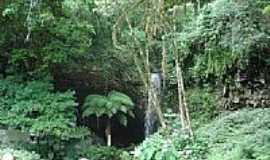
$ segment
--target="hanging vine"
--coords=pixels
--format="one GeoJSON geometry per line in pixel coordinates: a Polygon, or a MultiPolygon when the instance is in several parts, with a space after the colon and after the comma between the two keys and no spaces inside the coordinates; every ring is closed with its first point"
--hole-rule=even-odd
{"type": "Polygon", "coordinates": [[[34,9],[38,8],[40,3],[41,3],[41,0],[31,0],[29,1],[29,5],[26,21],[27,30],[27,34],[25,40],[27,42],[28,42],[31,36],[31,34],[34,24],[34,9]]]}
{"type": "MultiPolygon", "coordinates": [[[[161,109],[161,104],[157,97],[156,92],[152,89],[150,77],[153,63],[150,59],[153,59],[152,55],[155,47],[157,47],[156,41],[159,41],[159,54],[161,57],[160,61],[163,80],[162,85],[164,89],[166,86],[167,52],[169,51],[168,48],[172,48],[175,62],[176,64],[176,74],[178,85],[179,109],[181,119],[182,127],[187,130],[192,135],[191,127],[188,110],[185,98],[185,93],[181,66],[179,58],[179,54],[177,49],[177,45],[175,40],[172,43],[168,41],[167,37],[172,34],[176,33],[176,21],[170,22],[169,23],[169,19],[166,17],[164,7],[164,0],[154,0],[146,1],[140,0],[135,2],[123,11],[122,15],[120,15],[113,27],[113,31],[112,36],[113,42],[116,48],[123,50],[126,46],[131,46],[129,49],[133,48],[131,53],[140,76],[148,93],[148,105],[152,105],[155,106],[155,109],[162,127],[166,127],[165,121],[161,109]],[[145,38],[143,44],[139,41],[135,32],[135,29],[129,19],[129,15],[132,11],[136,11],[139,7],[143,8],[143,15],[139,23],[140,25],[135,28],[144,32],[145,38]],[[128,42],[128,45],[120,44],[117,37],[121,28],[125,22],[128,24],[129,34],[132,38],[132,42],[128,42]],[[167,42],[170,43],[169,47],[167,42]]],[[[178,7],[174,7],[175,10],[178,7]]],[[[174,37],[169,38],[176,39],[174,37]]],[[[176,18],[174,15],[174,19],[176,18]]]]}

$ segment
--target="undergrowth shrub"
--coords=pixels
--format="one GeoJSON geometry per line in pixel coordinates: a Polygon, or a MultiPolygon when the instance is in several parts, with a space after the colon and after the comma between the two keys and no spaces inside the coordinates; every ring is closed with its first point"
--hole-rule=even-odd
{"type": "Polygon", "coordinates": [[[15,128],[28,133],[34,134],[40,137],[53,136],[58,137],[63,139],[76,138],[80,138],[86,135],[88,131],[84,128],[76,127],[76,121],[75,108],[78,104],[75,102],[74,91],[68,91],[61,93],[55,91],[52,84],[46,81],[41,80],[37,80],[25,82],[18,77],[8,77],[8,78],[0,80],[0,124],[13,128],[15,128]]]}
{"type": "Polygon", "coordinates": [[[192,118],[192,123],[193,127],[196,126],[196,127],[209,122],[218,115],[219,111],[219,107],[218,98],[217,94],[215,93],[213,89],[209,88],[195,88],[187,91],[187,101],[190,112],[191,120],[192,118]]]}
{"type": "Polygon", "coordinates": [[[222,116],[211,123],[197,130],[197,134],[207,139],[209,146],[209,151],[208,160],[248,160],[252,159],[257,160],[269,160],[270,158],[270,109],[244,109],[232,113],[228,113],[222,116]]]}
{"type": "Polygon", "coordinates": [[[77,156],[86,158],[90,160],[131,160],[132,158],[129,154],[129,153],[121,149],[118,149],[114,147],[100,146],[89,146],[89,147],[82,149],[78,151],[77,156]]]}
{"type": "Polygon", "coordinates": [[[138,146],[135,150],[135,157],[139,160],[196,160],[203,159],[206,154],[207,148],[207,144],[202,138],[194,136],[195,137],[191,137],[184,132],[186,131],[181,130],[180,123],[180,119],[178,118],[178,114],[169,113],[165,115],[168,121],[168,126],[166,129],[160,130],[154,134],[144,140],[144,142],[138,146]]]}
{"type": "Polygon", "coordinates": [[[48,81],[42,80],[24,81],[19,77],[9,77],[5,79],[0,79],[0,125],[2,125],[6,128],[12,128],[24,133],[28,136],[31,143],[21,145],[18,147],[36,151],[41,155],[50,159],[61,158],[63,150],[65,149],[66,143],[69,143],[69,140],[80,139],[90,134],[87,128],[76,126],[76,121],[75,108],[77,104],[75,101],[74,92],[70,91],[62,92],[56,92],[54,89],[52,84],[48,81]]]}
{"type": "Polygon", "coordinates": [[[23,150],[16,150],[9,148],[0,148],[0,159],[4,154],[8,153],[12,154],[16,159],[17,160],[41,160],[40,156],[37,154],[36,153],[23,150]]]}
{"type": "Polygon", "coordinates": [[[186,135],[179,132],[168,135],[164,134],[160,132],[158,132],[153,135],[145,140],[142,144],[135,149],[135,157],[139,160],[196,160],[203,159],[204,156],[206,152],[207,146],[208,145],[201,140],[196,138],[192,138],[186,135]]]}
{"type": "Polygon", "coordinates": [[[194,129],[194,137],[190,137],[186,135],[181,131],[179,123],[180,123],[179,119],[170,120],[169,127],[165,130],[161,130],[147,138],[144,142],[135,149],[135,157],[139,160],[270,160],[270,108],[251,109],[247,108],[245,109],[233,112],[225,112],[210,123],[198,129],[194,129]]]}

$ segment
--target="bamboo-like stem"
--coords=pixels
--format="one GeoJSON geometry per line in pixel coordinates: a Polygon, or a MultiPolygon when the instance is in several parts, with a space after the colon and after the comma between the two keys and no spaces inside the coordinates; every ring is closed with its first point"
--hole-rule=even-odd
{"type": "MultiPolygon", "coordinates": [[[[123,24],[124,18],[128,26],[131,36],[133,40],[133,59],[137,69],[140,77],[144,84],[146,90],[148,94],[148,103],[149,107],[154,107],[156,113],[159,121],[162,127],[166,127],[165,121],[162,112],[159,98],[153,87],[151,83],[151,71],[150,54],[151,48],[154,43],[155,37],[159,34],[157,33],[162,33],[165,28],[165,22],[163,25],[164,17],[164,0],[137,0],[128,7],[128,9],[123,10],[122,14],[119,17],[113,27],[113,31],[112,36],[114,46],[119,49],[123,49],[123,46],[120,45],[117,40],[117,35],[119,32],[119,26],[123,24]],[[145,13],[144,17],[140,23],[144,29],[144,32],[146,36],[145,44],[144,45],[139,41],[134,33],[134,30],[128,18],[128,14],[135,8],[141,4],[144,4],[144,8],[142,8],[145,13]]],[[[163,84],[163,88],[165,88],[166,82],[166,63],[167,55],[165,45],[165,41],[162,50],[162,64],[163,84]]]]}
{"type": "Polygon", "coordinates": [[[164,38],[162,41],[162,65],[161,63],[162,67],[162,77],[163,79],[162,84],[163,90],[166,90],[166,80],[167,76],[166,78],[167,70],[166,66],[167,64],[167,57],[166,46],[164,38]]]}
{"type": "MultiPolygon", "coordinates": [[[[187,132],[191,135],[193,135],[193,132],[192,132],[190,120],[189,113],[185,97],[185,93],[184,86],[183,78],[181,66],[178,53],[177,44],[175,37],[173,37],[173,52],[176,68],[176,73],[178,89],[178,95],[179,105],[178,103],[180,114],[180,118],[182,126],[183,129],[189,131],[187,132]]],[[[176,31],[176,23],[174,21],[173,29],[175,33],[176,31]]],[[[173,17],[175,17],[176,9],[175,7],[174,10],[173,17]]]]}

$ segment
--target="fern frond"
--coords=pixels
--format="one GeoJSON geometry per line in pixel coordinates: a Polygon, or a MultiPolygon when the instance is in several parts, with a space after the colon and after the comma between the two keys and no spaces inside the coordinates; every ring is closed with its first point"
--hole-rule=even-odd
{"type": "MultiPolygon", "coordinates": [[[[134,104],[129,96],[126,95],[122,93],[115,91],[111,91],[107,97],[99,95],[88,95],[83,106],[83,117],[86,117],[91,115],[95,115],[98,117],[105,115],[109,117],[110,118],[114,116],[115,115],[121,114],[126,116],[127,115],[134,117],[134,115],[132,111],[134,104]]],[[[128,119],[126,119],[122,117],[121,120],[124,124],[125,126],[127,120],[128,119]]]]}
{"type": "Polygon", "coordinates": [[[91,107],[102,107],[106,106],[107,102],[108,104],[108,100],[105,96],[97,95],[89,95],[88,97],[87,95],[85,102],[83,106],[83,108],[86,107],[86,108],[91,107]]]}
{"type": "Polygon", "coordinates": [[[120,115],[117,115],[117,118],[122,125],[127,126],[128,120],[126,116],[127,115],[122,114],[118,114],[120,115]]]}
{"type": "Polygon", "coordinates": [[[83,106],[83,117],[89,116],[94,114],[98,117],[104,114],[106,114],[107,110],[106,107],[109,102],[108,101],[107,97],[99,95],[91,95],[87,96],[87,97],[83,106]]]}
{"type": "Polygon", "coordinates": [[[111,91],[113,92],[110,92],[109,96],[108,96],[110,100],[111,101],[115,103],[119,103],[125,106],[134,106],[134,104],[131,99],[130,97],[125,94],[115,91],[111,91]]]}
{"type": "Polygon", "coordinates": [[[89,107],[90,108],[85,108],[87,109],[83,111],[82,117],[86,117],[89,116],[96,114],[96,113],[93,108],[89,107]]]}

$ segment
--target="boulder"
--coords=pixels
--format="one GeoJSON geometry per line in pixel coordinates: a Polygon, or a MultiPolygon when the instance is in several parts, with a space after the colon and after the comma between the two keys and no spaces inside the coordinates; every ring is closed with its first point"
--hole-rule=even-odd
{"type": "Polygon", "coordinates": [[[15,157],[10,153],[6,153],[2,156],[1,160],[15,160],[15,157]]]}

